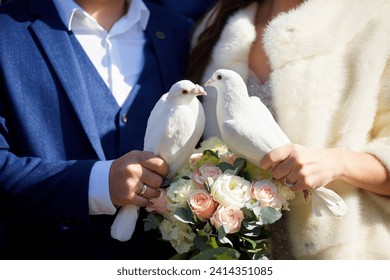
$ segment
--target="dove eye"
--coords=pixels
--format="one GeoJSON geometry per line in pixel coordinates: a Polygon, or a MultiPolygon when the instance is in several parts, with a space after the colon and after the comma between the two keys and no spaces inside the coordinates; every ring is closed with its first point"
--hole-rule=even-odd
{"type": "Polygon", "coordinates": [[[183,90],[182,93],[183,94],[188,94],[188,91],[187,90],[183,90]]]}
{"type": "Polygon", "coordinates": [[[217,77],[218,80],[221,80],[222,78],[221,74],[220,76],[219,74],[217,77]]]}

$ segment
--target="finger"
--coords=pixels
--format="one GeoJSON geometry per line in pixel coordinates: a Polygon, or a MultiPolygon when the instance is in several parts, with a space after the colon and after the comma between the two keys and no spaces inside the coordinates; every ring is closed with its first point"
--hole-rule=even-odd
{"type": "Polygon", "coordinates": [[[148,188],[147,185],[143,184],[141,184],[141,187],[139,192],[137,192],[135,193],[141,196],[144,196],[148,188]]]}
{"type": "Polygon", "coordinates": [[[277,163],[273,166],[272,171],[272,177],[278,180],[286,177],[293,171],[294,167],[294,163],[295,163],[294,159],[288,157],[288,158],[283,161],[277,163]]]}
{"type": "Polygon", "coordinates": [[[161,158],[157,156],[152,154],[153,153],[144,152],[144,158],[140,163],[142,166],[148,169],[157,173],[163,177],[167,175],[169,171],[169,167],[165,161],[161,158]]]}
{"type": "Polygon", "coordinates": [[[290,188],[292,191],[299,191],[305,190],[309,189],[302,186],[298,185],[298,183],[297,183],[295,184],[294,185],[294,186],[290,188]]]}
{"type": "Polygon", "coordinates": [[[159,196],[160,192],[159,189],[153,188],[150,187],[145,184],[143,184],[142,189],[137,193],[138,195],[148,199],[154,198],[158,196],[159,196]]]}
{"type": "Polygon", "coordinates": [[[290,176],[283,178],[279,180],[282,184],[288,187],[292,190],[294,191],[297,186],[296,187],[297,181],[298,180],[289,179],[290,176]]]}
{"type": "Polygon", "coordinates": [[[290,189],[294,191],[306,190],[310,190],[315,188],[315,187],[314,183],[312,183],[309,177],[306,177],[298,176],[298,180],[294,183],[294,186],[290,189]]]}
{"type": "Polygon", "coordinates": [[[139,180],[148,186],[155,189],[159,188],[162,184],[163,182],[163,178],[157,173],[142,166],[142,171],[139,180]]]}
{"type": "Polygon", "coordinates": [[[135,195],[130,202],[130,204],[141,207],[146,207],[148,205],[149,201],[148,199],[139,195],[135,195]]]}
{"type": "Polygon", "coordinates": [[[260,167],[264,170],[270,170],[277,164],[287,159],[290,154],[291,150],[291,144],[287,144],[273,150],[267,154],[261,159],[260,163],[260,167]]]}

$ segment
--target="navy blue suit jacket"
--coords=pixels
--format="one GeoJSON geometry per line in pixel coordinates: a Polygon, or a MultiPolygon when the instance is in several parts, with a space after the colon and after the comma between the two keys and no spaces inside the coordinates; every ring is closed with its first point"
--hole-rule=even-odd
{"type": "MultiPolygon", "coordinates": [[[[107,240],[113,216],[90,217],[88,207],[88,185],[91,168],[96,161],[106,159],[96,127],[87,93],[88,89],[83,83],[83,69],[77,68],[77,61],[70,45],[69,33],[61,21],[51,0],[16,0],[0,6],[0,225],[0,251],[6,252],[11,249],[14,258],[34,258],[34,254],[26,254],[26,246],[35,241],[42,249],[41,258],[116,258],[128,257],[101,253],[100,241],[105,240],[106,251],[111,251],[113,246],[122,246],[107,240]],[[82,234],[87,239],[91,239],[91,231],[96,235],[101,229],[103,237],[97,236],[98,241],[84,250],[95,250],[102,254],[74,252],[71,245],[73,241],[79,246],[84,246],[82,240],[75,241],[82,234]],[[56,254],[61,250],[68,250],[68,253],[56,254]],[[68,241],[62,241],[65,234],[68,241]]],[[[132,93],[130,109],[132,116],[128,118],[128,125],[134,125],[134,135],[129,135],[131,149],[141,150],[147,118],[159,96],[168,90],[171,85],[184,77],[189,45],[189,31],[192,24],[188,20],[144,1],[152,13],[146,30],[153,46],[154,54],[158,62],[159,71],[147,81],[139,82],[155,84],[154,95],[146,101],[141,83],[137,85],[132,93]],[[162,82],[153,83],[157,79],[162,82]]],[[[144,254],[139,258],[156,258],[152,255],[144,254]]]]}

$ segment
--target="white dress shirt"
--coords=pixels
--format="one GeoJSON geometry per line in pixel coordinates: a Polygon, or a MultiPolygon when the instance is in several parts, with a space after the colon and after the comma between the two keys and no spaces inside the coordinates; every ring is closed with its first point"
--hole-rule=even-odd
{"type": "MultiPolygon", "coordinates": [[[[67,0],[53,0],[54,3],[60,15],[62,20],[69,31],[72,31],[105,83],[112,93],[119,106],[123,105],[137,81],[143,68],[144,62],[143,50],[145,42],[143,30],[145,30],[150,14],[144,3],[140,0],[132,0],[130,7],[126,15],[116,22],[108,32],[98,24],[96,20],[82,9],[78,4],[73,1],[67,0]]],[[[89,210],[91,215],[104,214],[113,214],[117,211],[110,199],[109,188],[109,171],[112,161],[99,161],[93,167],[90,175],[89,188],[89,210]]]]}

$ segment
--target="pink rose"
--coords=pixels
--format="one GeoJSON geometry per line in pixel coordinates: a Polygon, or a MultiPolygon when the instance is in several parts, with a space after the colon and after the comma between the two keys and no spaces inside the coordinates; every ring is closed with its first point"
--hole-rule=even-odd
{"type": "Polygon", "coordinates": [[[201,158],[203,154],[201,153],[195,153],[191,155],[190,158],[190,162],[194,164],[196,164],[201,158]]]}
{"type": "Polygon", "coordinates": [[[222,173],[222,171],[220,168],[213,165],[209,163],[207,163],[203,165],[200,168],[195,171],[193,176],[193,180],[200,185],[203,185],[206,181],[208,184],[211,178],[213,183],[222,173]]]}
{"type": "Polygon", "coordinates": [[[146,211],[150,212],[154,212],[159,214],[162,215],[166,214],[169,211],[167,207],[166,194],[166,190],[164,189],[160,189],[160,194],[158,197],[149,199],[149,203],[146,208],[146,211]]]}
{"type": "Polygon", "coordinates": [[[279,208],[282,206],[282,202],[278,193],[278,190],[275,184],[268,180],[261,180],[253,183],[252,182],[250,194],[251,192],[251,197],[261,202],[261,207],[270,206],[275,208],[279,208]]]}
{"type": "Polygon", "coordinates": [[[232,165],[233,165],[235,161],[238,157],[236,154],[232,153],[227,153],[222,155],[221,156],[221,161],[227,162],[231,164],[232,165]]]}
{"type": "Polygon", "coordinates": [[[195,214],[199,219],[199,220],[204,221],[208,220],[213,214],[218,204],[213,200],[211,196],[206,190],[202,189],[198,189],[193,192],[192,193],[188,199],[188,203],[190,207],[195,214]]]}
{"type": "Polygon", "coordinates": [[[241,226],[241,223],[244,217],[243,213],[240,209],[222,206],[220,205],[210,219],[211,224],[215,226],[217,230],[218,229],[222,226],[224,226],[225,230],[230,234],[235,233],[239,231],[241,226]]]}

